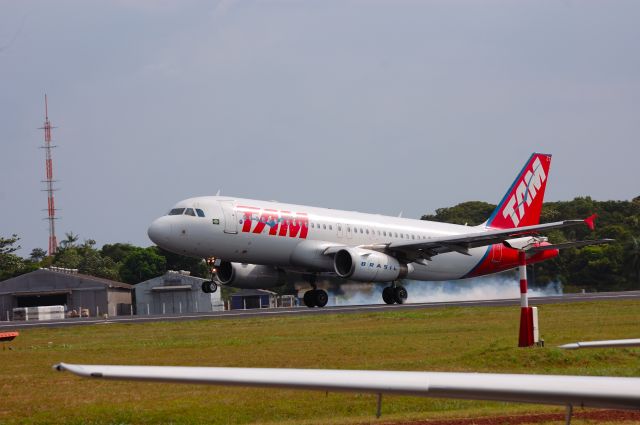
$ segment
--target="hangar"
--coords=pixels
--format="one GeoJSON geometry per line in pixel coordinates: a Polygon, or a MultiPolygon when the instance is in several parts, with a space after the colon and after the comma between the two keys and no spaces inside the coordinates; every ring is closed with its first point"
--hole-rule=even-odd
{"type": "Polygon", "coordinates": [[[28,307],[62,305],[69,311],[76,309],[88,309],[91,316],[96,316],[102,314],[117,315],[130,314],[132,301],[132,286],[124,283],[82,274],[75,269],[68,269],[53,267],[46,269],[41,269],[0,282],[0,317],[4,320],[10,318],[14,307],[28,307]]]}
{"type": "Polygon", "coordinates": [[[168,271],[164,275],[139,283],[135,287],[136,311],[138,315],[157,314],[176,314],[219,311],[224,309],[220,290],[213,293],[203,293],[201,284],[207,280],[192,276],[186,271],[168,271]]]}
{"type": "Polygon", "coordinates": [[[231,309],[243,309],[268,308],[273,308],[277,307],[277,294],[271,291],[258,289],[246,289],[231,295],[231,309]]]}

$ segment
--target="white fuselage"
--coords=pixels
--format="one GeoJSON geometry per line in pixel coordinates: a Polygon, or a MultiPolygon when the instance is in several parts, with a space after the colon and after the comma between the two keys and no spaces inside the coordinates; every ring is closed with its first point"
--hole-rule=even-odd
{"type": "MultiPolygon", "coordinates": [[[[156,220],[149,229],[149,236],[157,244],[163,248],[176,253],[193,257],[204,258],[214,257],[233,262],[275,266],[294,271],[332,272],[331,259],[322,257],[322,251],[329,246],[341,245],[354,247],[411,241],[483,231],[483,225],[474,227],[356,212],[220,196],[207,196],[187,199],[177,203],[172,210],[174,215],[166,215],[156,220]],[[318,256],[318,261],[310,265],[308,255],[318,256]],[[184,214],[190,208],[193,215],[184,214]]],[[[409,278],[419,280],[447,280],[468,277],[472,272],[488,255],[495,256],[491,261],[501,262],[502,247],[499,258],[491,247],[470,248],[468,256],[455,252],[438,255],[423,264],[411,263],[409,278]]]]}

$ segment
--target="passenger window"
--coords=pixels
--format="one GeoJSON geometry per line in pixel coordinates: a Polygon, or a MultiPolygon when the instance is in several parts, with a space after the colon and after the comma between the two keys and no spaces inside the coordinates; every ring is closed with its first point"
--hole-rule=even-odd
{"type": "Polygon", "coordinates": [[[400,234],[400,238],[403,238],[403,234],[400,234]]]}
{"type": "Polygon", "coordinates": [[[363,233],[363,229],[361,227],[359,230],[361,234],[363,233]]]}
{"type": "Polygon", "coordinates": [[[186,208],[173,208],[169,213],[169,215],[181,215],[184,213],[185,209],[186,208]]]}
{"type": "Polygon", "coordinates": [[[187,208],[185,212],[185,215],[194,216],[195,216],[195,213],[193,209],[191,208],[187,208]]]}
{"type": "MultiPolygon", "coordinates": [[[[332,225],[329,225],[329,230],[332,230],[332,225]]],[[[341,230],[340,228],[339,230],[341,230]]]]}
{"type": "Polygon", "coordinates": [[[387,235],[386,231],[383,231],[383,236],[386,236],[387,235]]]}
{"type": "Polygon", "coordinates": [[[415,238],[415,235],[411,235],[412,240],[416,239],[415,238]]]}
{"type": "Polygon", "coordinates": [[[369,229],[366,229],[366,233],[368,236],[369,232],[369,229]]]}
{"type": "Polygon", "coordinates": [[[313,222],[312,224],[311,222],[311,228],[314,228],[315,227],[313,222]]]}
{"type": "Polygon", "coordinates": [[[326,224],[323,224],[323,229],[326,230],[327,226],[326,228],[326,224]]]}
{"type": "Polygon", "coordinates": [[[202,209],[197,209],[195,210],[198,216],[201,217],[205,217],[205,215],[202,209]]]}

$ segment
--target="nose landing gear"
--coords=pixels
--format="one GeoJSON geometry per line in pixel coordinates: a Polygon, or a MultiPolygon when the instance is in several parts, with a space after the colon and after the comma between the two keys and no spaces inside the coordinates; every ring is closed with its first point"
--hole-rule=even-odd
{"type": "Polygon", "coordinates": [[[202,282],[201,288],[204,293],[215,293],[218,289],[218,284],[214,280],[215,273],[216,271],[216,267],[219,265],[220,261],[214,257],[210,257],[205,260],[210,269],[210,280],[202,282]]]}
{"type": "Polygon", "coordinates": [[[392,285],[387,287],[383,289],[382,295],[383,301],[387,304],[404,304],[404,303],[408,297],[408,292],[403,286],[393,283],[392,285]]]}

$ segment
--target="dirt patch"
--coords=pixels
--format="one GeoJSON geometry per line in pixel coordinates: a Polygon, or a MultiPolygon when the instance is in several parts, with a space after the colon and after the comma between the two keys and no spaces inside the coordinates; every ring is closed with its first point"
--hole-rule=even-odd
{"type": "MultiPolygon", "coordinates": [[[[519,415],[473,418],[450,419],[444,420],[433,420],[389,423],[388,425],[499,425],[507,424],[511,425],[537,423],[551,421],[564,421],[565,417],[564,413],[549,413],[547,414],[539,414],[519,415]]],[[[594,411],[574,412],[573,419],[582,419],[598,421],[607,421],[611,422],[618,421],[636,421],[640,423],[640,412],[612,410],[598,410],[594,411]]]]}

